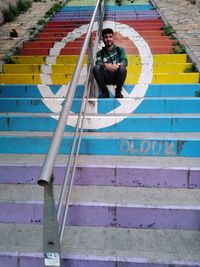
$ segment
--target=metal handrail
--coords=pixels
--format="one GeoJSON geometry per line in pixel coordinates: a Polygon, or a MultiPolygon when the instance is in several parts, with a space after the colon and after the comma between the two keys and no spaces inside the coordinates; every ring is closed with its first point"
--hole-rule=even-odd
{"type": "Polygon", "coordinates": [[[84,58],[90,39],[95,18],[97,14],[98,9],[100,5],[103,0],[97,0],[97,3],[90,23],[88,29],[84,43],[82,47],[81,51],[75,70],[71,81],[69,87],[60,116],[58,122],[57,126],[52,138],[51,143],[42,168],[38,182],[39,185],[44,186],[50,183],[52,173],[55,163],[58,152],[62,139],[64,132],[65,126],[67,122],[72,103],[79,78],[84,58]]]}
{"type": "Polygon", "coordinates": [[[90,23],[88,29],[74,73],[70,84],[58,122],[57,126],[53,135],[49,149],[44,161],[38,182],[39,185],[44,186],[44,212],[43,235],[43,245],[45,266],[60,266],[60,249],[67,217],[70,197],[73,184],[77,160],[79,152],[83,130],[84,121],[86,112],[87,105],[92,85],[92,68],[94,64],[94,59],[102,28],[103,19],[105,11],[105,0],[97,0],[96,6],[90,23]],[[88,63],[87,74],[80,112],[79,113],[70,152],[68,159],[67,166],[58,205],[56,211],[53,189],[53,170],[58,152],[64,133],[65,126],[67,122],[74,97],[80,74],[85,54],[88,47],[88,63]],[[92,51],[92,31],[98,9],[99,11],[99,26],[97,30],[95,43],[94,47],[94,51],[92,51]],[[65,192],[67,187],[68,181],[70,181],[67,192],[65,192]],[[64,211],[61,215],[61,210],[64,205],[64,211]],[[62,224],[59,226],[59,221],[62,224]],[[102,5],[104,9],[103,11],[102,5]]]}

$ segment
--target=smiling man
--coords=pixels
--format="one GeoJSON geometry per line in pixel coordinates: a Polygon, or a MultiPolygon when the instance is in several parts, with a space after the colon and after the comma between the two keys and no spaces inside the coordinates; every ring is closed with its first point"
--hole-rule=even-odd
{"type": "Polygon", "coordinates": [[[101,50],[97,52],[96,63],[95,68],[94,66],[93,73],[95,78],[101,90],[100,98],[109,98],[109,93],[108,89],[106,85],[112,84],[116,85],[115,94],[115,98],[123,98],[122,92],[122,87],[126,78],[127,71],[126,67],[128,63],[124,48],[115,45],[113,39],[113,29],[107,28],[102,31],[102,35],[103,41],[105,46],[101,50]]]}

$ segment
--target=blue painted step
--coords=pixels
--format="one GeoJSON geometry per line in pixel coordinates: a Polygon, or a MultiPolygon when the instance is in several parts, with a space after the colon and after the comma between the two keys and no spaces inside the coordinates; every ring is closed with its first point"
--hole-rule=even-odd
{"type": "MultiPolygon", "coordinates": [[[[195,96],[195,92],[200,90],[200,84],[186,84],[174,85],[168,84],[170,85],[149,85],[148,89],[145,95],[145,97],[179,97],[177,96],[184,97],[193,97],[195,96]]],[[[34,97],[38,98],[42,97],[41,93],[36,85],[0,85],[0,97],[28,97],[32,98],[34,97]]],[[[76,90],[75,97],[77,98],[82,97],[84,88],[84,86],[79,85],[76,90]]],[[[59,93],[60,85],[51,85],[47,88],[54,94],[59,93]]],[[[134,85],[124,85],[124,89],[130,94],[133,90],[134,93],[134,85]]],[[[51,97],[50,93],[49,95],[47,90],[44,85],[43,92],[44,90],[44,95],[51,97]]]]}
{"type": "MultiPolygon", "coordinates": [[[[135,113],[133,114],[160,113],[200,113],[200,98],[195,97],[193,98],[144,98],[135,110],[130,111],[135,113]]],[[[47,112],[51,112],[51,108],[52,102],[59,112],[59,106],[62,106],[64,99],[65,98],[45,99],[45,105],[43,100],[39,98],[29,98],[0,98],[0,112],[31,112],[36,113],[47,112]]],[[[88,105],[90,112],[95,112],[96,108],[99,114],[105,114],[109,112],[113,113],[113,110],[123,105],[125,111],[126,106],[130,109],[136,102],[141,100],[130,98],[120,99],[121,103],[116,99],[111,98],[107,99],[91,99],[88,105]]],[[[79,112],[81,104],[81,99],[74,99],[71,110],[76,113],[79,112]]]]}
{"type": "MultiPolygon", "coordinates": [[[[152,10],[155,8],[150,4],[145,4],[141,5],[124,5],[120,6],[114,5],[110,5],[106,7],[106,11],[114,11],[131,10],[152,10]]],[[[95,7],[93,6],[83,6],[79,7],[75,6],[65,6],[59,11],[62,12],[70,12],[89,11],[93,11],[95,7]]]]}
{"type": "MultiPolygon", "coordinates": [[[[96,117],[96,121],[102,120],[107,121],[113,122],[113,125],[106,127],[98,129],[90,129],[86,126],[85,131],[102,132],[124,132],[124,128],[128,132],[200,132],[200,114],[196,116],[195,115],[181,116],[174,115],[174,116],[161,114],[163,115],[141,115],[129,116],[120,122],[115,124],[116,117],[112,116],[96,117]]],[[[57,120],[48,115],[46,116],[39,114],[19,114],[21,115],[13,114],[0,114],[0,131],[54,131],[57,124],[57,120]]],[[[74,128],[70,126],[66,126],[65,131],[71,132],[74,128]]],[[[90,116],[86,116],[87,126],[91,118],[90,116]]]]}
{"type": "MultiPolygon", "coordinates": [[[[80,150],[80,154],[99,155],[113,155],[136,156],[170,156],[174,157],[178,156],[191,157],[198,157],[200,153],[200,134],[193,134],[185,135],[177,134],[169,135],[163,134],[163,136],[157,133],[153,135],[149,133],[147,134],[128,134],[124,133],[120,134],[115,133],[111,134],[106,133],[105,136],[99,133],[94,135],[88,134],[83,134],[80,150]]],[[[43,154],[47,152],[52,134],[46,133],[25,135],[26,133],[17,135],[15,134],[10,135],[3,133],[0,137],[0,141],[1,145],[0,149],[0,153],[15,154],[43,154]]],[[[69,154],[72,139],[70,134],[65,134],[64,138],[59,151],[60,154],[69,154]]]]}

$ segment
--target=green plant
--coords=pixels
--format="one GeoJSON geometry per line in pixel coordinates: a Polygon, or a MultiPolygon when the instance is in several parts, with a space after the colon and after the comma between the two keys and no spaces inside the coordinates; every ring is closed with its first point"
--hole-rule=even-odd
{"type": "Polygon", "coordinates": [[[175,47],[174,50],[175,53],[178,54],[185,54],[186,52],[186,47],[185,46],[181,44],[179,47],[175,47]]]}
{"type": "Polygon", "coordinates": [[[193,63],[191,69],[192,73],[193,72],[197,71],[196,67],[196,63],[193,63]]]}
{"type": "Polygon", "coordinates": [[[14,20],[15,20],[15,18],[17,14],[17,7],[16,9],[13,5],[9,4],[8,8],[4,9],[3,12],[4,21],[6,22],[10,22],[14,20]]]}
{"type": "Polygon", "coordinates": [[[31,1],[29,0],[18,0],[16,6],[14,6],[11,4],[8,5],[8,8],[4,9],[3,12],[4,21],[7,22],[9,22],[15,20],[16,16],[17,16],[21,13],[23,13],[28,10],[31,6],[31,1]]]}
{"type": "Polygon", "coordinates": [[[190,0],[191,4],[195,4],[194,5],[196,4],[196,0],[190,0]]]}
{"type": "Polygon", "coordinates": [[[171,45],[174,46],[180,46],[181,45],[179,41],[175,40],[173,44],[171,45]]]}
{"type": "Polygon", "coordinates": [[[22,13],[28,10],[31,6],[32,5],[30,1],[28,0],[18,0],[17,5],[18,10],[22,13]]]}
{"type": "Polygon", "coordinates": [[[36,23],[39,25],[44,25],[46,20],[44,19],[46,18],[42,18],[36,23]]]}
{"type": "Polygon", "coordinates": [[[170,25],[164,25],[166,26],[161,26],[163,27],[159,28],[165,32],[161,35],[170,36],[171,36],[176,32],[172,29],[174,28],[170,25]]]}
{"type": "Polygon", "coordinates": [[[34,26],[30,28],[29,27],[29,31],[30,35],[34,34],[37,28],[34,26]]]}
{"type": "Polygon", "coordinates": [[[20,15],[19,14],[19,11],[17,7],[18,6],[15,6],[11,4],[9,4],[9,8],[8,6],[10,12],[11,12],[16,16],[20,15]]]}
{"type": "Polygon", "coordinates": [[[61,3],[63,2],[61,2],[54,4],[46,13],[47,16],[49,16],[53,14],[61,8],[63,4],[61,3]]]}
{"type": "Polygon", "coordinates": [[[184,73],[189,73],[198,71],[196,69],[196,63],[192,63],[192,64],[184,69],[184,73]]]}
{"type": "Polygon", "coordinates": [[[3,57],[3,61],[7,64],[16,64],[16,61],[11,57],[13,56],[7,55],[6,55],[3,57]]]}
{"type": "Polygon", "coordinates": [[[122,0],[115,0],[115,3],[119,6],[121,6],[122,2],[122,0]]]}
{"type": "Polygon", "coordinates": [[[195,95],[196,97],[200,97],[200,90],[196,91],[195,90],[195,95]]]}

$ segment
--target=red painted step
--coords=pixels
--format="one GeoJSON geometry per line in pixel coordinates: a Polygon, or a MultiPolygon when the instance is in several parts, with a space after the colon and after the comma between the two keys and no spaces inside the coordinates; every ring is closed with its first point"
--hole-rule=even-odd
{"type": "MultiPolygon", "coordinates": [[[[39,38],[45,38],[60,37],[66,37],[67,33],[68,32],[64,33],[58,32],[53,33],[49,32],[40,32],[42,33],[38,33],[37,36],[39,38]]],[[[151,36],[151,37],[154,36],[161,36],[165,33],[164,32],[160,30],[158,31],[138,31],[139,34],[144,37],[151,36]]]]}
{"type": "MultiPolygon", "coordinates": [[[[51,41],[36,41],[32,42],[27,42],[23,44],[23,48],[51,48],[54,46],[55,42],[51,41]]],[[[165,40],[159,39],[161,40],[151,40],[147,41],[149,46],[171,46],[174,44],[174,40],[165,40]]],[[[133,46],[133,42],[128,39],[129,38],[125,38],[118,40],[118,39],[114,42],[119,46],[125,47],[131,46],[129,47],[133,46]]],[[[77,40],[73,40],[75,41],[69,42],[65,45],[66,48],[69,47],[79,48],[82,47],[83,43],[83,39],[82,41],[77,40]]]]}
{"type": "MultiPolygon", "coordinates": [[[[30,48],[22,48],[19,50],[19,54],[22,55],[41,55],[45,56],[49,55],[50,49],[46,48],[34,48],[36,49],[30,48]]],[[[154,54],[167,54],[174,53],[174,48],[172,47],[151,47],[151,52],[154,54]]],[[[72,48],[68,47],[70,48],[65,48],[61,49],[60,55],[78,55],[80,52],[81,48],[72,48]]],[[[129,54],[138,54],[138,52],[137,48],[133,47],[128,47],[124,49],[126,49],[126,53],[129,54]]]]}
{"type": "Polygon", "coordinates": [[[49,21],[47,25],[51,25],[56,24],[54,25],[58,24],[67,25],[73,25],[71,26],[76,27],[78,24],[79,26],[90,23],[90,20],[86,21],[49,21]]]}
{"type": "MultiPolygon", "coordinates": [[[[164,25],[163,21],[160,19],[153,19],[145,20],[141,20],[137,19],[139,20],[121,20],[120,23],[131,24],[129,25],[142,24],[152,25],[157,24],[164,25]]],[[[86,24],[90,22],[89,20],[87,21],[83,20],[85,21],[50,21],[46,24],[49,25],[71,25],[75,26],[78,25],[82,25],[86,24]]]]}
{"type": "MultiPolygon", "coordinates": [[[[35,36],[38,38],[47,38],[58,37],[62,38],[66,37],[67,33],[54,33],[43,32],[39,33],[35,36]]],[[[94,38],[96,35],[96,34],[94,31],[92,35],[94,38]]],[[[83,36],[84,38],[84,35],[83,36]]]]}

